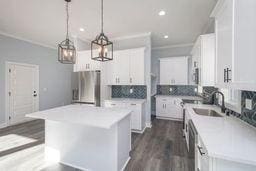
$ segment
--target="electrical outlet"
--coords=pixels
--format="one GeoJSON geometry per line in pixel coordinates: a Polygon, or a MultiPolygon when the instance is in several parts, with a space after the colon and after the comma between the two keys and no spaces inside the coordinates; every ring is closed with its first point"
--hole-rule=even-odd
{"type": "Polygon", "coordinates": [[[252,110],[252,100],[250,99],[246,99],[245,102],[245,107],[250,110],[252,110]]]}
{"type": "Polygon", "coordinates": [[[133,89],[131,88],[130,90],[130,94],[132,94],[133,93],[133,89]]]}

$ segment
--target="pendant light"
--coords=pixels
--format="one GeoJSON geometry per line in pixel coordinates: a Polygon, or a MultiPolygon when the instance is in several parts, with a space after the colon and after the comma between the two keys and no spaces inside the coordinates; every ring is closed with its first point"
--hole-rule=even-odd
{"type": "Polygon", "coordinates": [[[93,60],[100,61],[104,62],[105,61],[113,60],[113,44],[103,32],[103,0],[101,0],[101,32],[97,37],[96,35],[96,39],[91,42],[91,59],[93,60]]]}
{"type": "Polygon", "coordinates": [[[68,7],[70,1],[72,0],[64,0],[66,3],[66,12],[67,16],[66,23],[66,31],[67,31],[66,35],[66,39],[59,44],[58,47],[58,58],[59,62],[63,63],[64,64],[75,64],[76,60],[76,50],[74,45],[72,41],[70,41],[69,36],[69,5],[68,7]]]}

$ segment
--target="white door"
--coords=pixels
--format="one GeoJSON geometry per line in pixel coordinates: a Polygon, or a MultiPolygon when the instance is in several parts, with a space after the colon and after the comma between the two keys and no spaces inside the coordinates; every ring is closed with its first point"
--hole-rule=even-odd
{"type": "Polygon", "coordinates": [[[8,71],[7,82],[9,83],[7,87],[7,95],[9,98],[9,112],[7,112],[9,116],[9,124],[13,124],[27,120],[29,119],[25,117],[26,114],[38,111],[39,109],[39,67],[35,65],[31,65],[14,63],[7,63],[7,73],[8,71]]]}

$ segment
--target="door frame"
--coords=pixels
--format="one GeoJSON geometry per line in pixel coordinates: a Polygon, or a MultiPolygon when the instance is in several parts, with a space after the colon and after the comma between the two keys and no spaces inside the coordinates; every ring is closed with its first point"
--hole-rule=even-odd
{"type": "MultiPolygon", "coordinates": [[[[24,63],[14,62],[6,61],[5,64],[5,126],[9,126],[11,125],[10,123],[9,116],[11,116],[10,111],[10,102],[9,93],[10,85],[9,80],[10,78],[9,73],[9,69],[11,65],[19,65],[31,67],[35,67],[37,70],[37,77],[38,79],[36,80],[37,84],[37,88],[38,92],[37,91],[38,96],[37,105],[39,110],[39,101],[40,97],[39,86],[39,65],[24,63]]],[[[28,120],[30,120],[29,118],[28,120]]],[[[33,120],[32,118],[31,120],[33,120]]]]}

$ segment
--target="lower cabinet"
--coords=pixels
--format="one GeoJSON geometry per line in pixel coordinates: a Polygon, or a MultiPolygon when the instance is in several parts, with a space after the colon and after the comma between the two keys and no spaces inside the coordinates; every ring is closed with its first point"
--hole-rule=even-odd
{"type": "Polygon", "coordinates": [[[156,116],[160,118],[168,118],[176,120],[182,120],[182,116],[183,110],[180,104],[182,100],[177,98],[167,97],[156,97],[156,116]]]}
{"type": "Polygon", "coordinates": [[[145,103],[137,102],[135,99],[135,102],[133,102],[130,100],[124,101],[106,100],[104,106],[107,107],[112,107],[123,108],[128,109],[132,111],[131,116],[131,126],[132,130],[140,132],[143,131],[146,125],[145,124],[145,103]]]}

